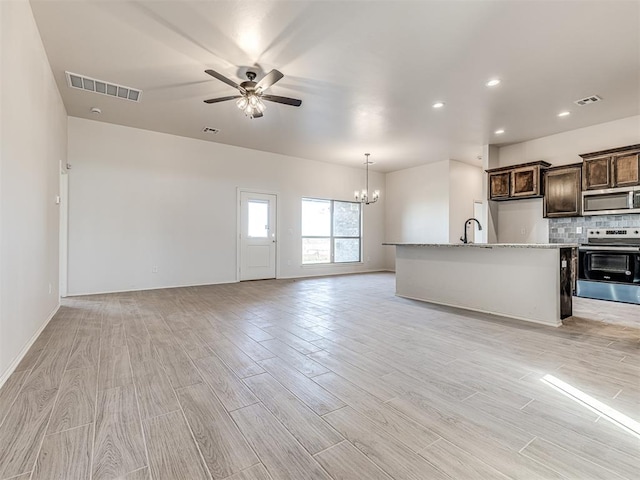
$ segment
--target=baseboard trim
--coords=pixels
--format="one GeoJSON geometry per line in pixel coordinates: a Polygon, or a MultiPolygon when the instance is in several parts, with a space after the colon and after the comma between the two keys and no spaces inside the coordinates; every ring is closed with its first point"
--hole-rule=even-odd
{"type": "Polygon", "coordinates": [[[289,280],[322,277],[351,275],[364,274],[386,272],[388,271],[384,269],[373,269],[371,270],[364,270],[345,272],[337,272],[325,273],[321,272],[317,273],[311,273],[303,275],[295,276],[281,276],[276,279],[289,280]]]}
{"type": "Polygon", "coordinates": [[[58,311],[61,306],[59,302],[48,316],[46,320],[27,343],[25,345],[20,352],[14,359],[6,370],[4,371],[0,377],[0,389],[15,370],[33,344],[58,311]]]}
{"type": "Polygon", "coordinates": [[[201,283],[195,284],[186,284],[151,287],[138,288],[118,290],[110,290],[93,292],[77,293],[67,293],[67,297],[76,297],[83,296],[98,295],[133,292],[159,290],[166,289],[183,288],[204,286],[230,284],[239,282],[236,280],[229,280],[231,281],[201,283]]]}
{"type": "MultiPolygon", "coordinates": [[[[146,291],[166,289],[181,288],[195,287],[215,285],[221,285],[239,283],[238,279],[227,281],[210,283],[190,284],[164,286],[117,290],[77,293],[67,293],[67,297],[73,297],[108,294],[123,293],[142,291],[146,291]]],[[[390,272],[395,273],[393,270],[388,270],[383,268],[383,269],[362,270],[358,271],[323,273],[317,273],[294,276],[278,276],[275,280],[288,280],[310,278],[328,276],[351,275],[370,273],[390,272]]]]}
{"type": "Polygon", "coordinates": [[[562,321],[559,320],[554,323],[552,322],[546,322],[541,320],[509,315],[502,313],[486,310],[467,307],[449,303],[403,295],[396,293],[396,296],[407,299],[419,301],[427,303],[469,311],[483,314],[487,314],[507,320],[515,320],[519,322],[533,323],[536,324],[556,328],[562,326],[562,321]]]}

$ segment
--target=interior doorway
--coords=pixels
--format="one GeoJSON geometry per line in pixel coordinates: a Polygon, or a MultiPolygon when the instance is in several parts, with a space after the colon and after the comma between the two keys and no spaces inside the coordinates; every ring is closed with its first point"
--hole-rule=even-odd
{"type": "Polygon", "coordinates": [[[277,203],[277,195],[246,191],[240,191],[239,248],[239,281],[276,278],[277,223],[276,219],[277,203]]]}
{"type": "Polygon", "coordinates": [[[484,221],[485,217],[484,212],[484,203],[480,201],[474,201],[474,218],[478,219],[482,224],[483,222],[482,230],[478,230],[478,224],[475,222],[471,222],[474,228],[473,233],[473,243],[487,243],[486,236],[488,225],[484,225],[484,221]]]}

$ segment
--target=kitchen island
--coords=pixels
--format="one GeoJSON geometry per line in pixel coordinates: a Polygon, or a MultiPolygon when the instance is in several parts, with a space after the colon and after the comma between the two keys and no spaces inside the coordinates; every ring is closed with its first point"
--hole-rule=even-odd
{"type": "Polygon", "coordinates": [[[441,244],[385,243],[396,247],[396,294],[402,297],[492,314],[553,326],[560,326],[563,319],[572,315],[572,255],[577,244],[441,244]]]}

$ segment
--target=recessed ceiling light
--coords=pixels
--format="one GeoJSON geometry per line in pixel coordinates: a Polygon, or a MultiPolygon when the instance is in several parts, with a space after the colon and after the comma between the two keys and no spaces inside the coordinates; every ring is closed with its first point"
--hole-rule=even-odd
{"type": "Polygon", "coordinates": [[[444,102],[435,102],[432,106],[432,107],[437,109],[440,108],[441,108],[445,105],[444,102]]]}
{"type": "Polygon", "coordinates": [[[490,79],[486,84],[486,86],[491,87],[497,86],[501,81],[498,79],[490,79]]]}
{"type": "Polygon", "coordinates": [[[494,132],[496,135],[500,135],[506,132],[505,131],[504,129],[499,129],[494,132]]]}
{"type": "Polygon", "coordinates": [[[571,112],[567,111],[562,111],[564,112],[561,112],[556,116],[560,117],[564,117],[569,116],[571,112]]]}
{"type": "Polygon", "coordinates": [[[98,115],[102,113],[101,109],[97,107],[92,107],[90,110],[91,113],[98,115]]]}

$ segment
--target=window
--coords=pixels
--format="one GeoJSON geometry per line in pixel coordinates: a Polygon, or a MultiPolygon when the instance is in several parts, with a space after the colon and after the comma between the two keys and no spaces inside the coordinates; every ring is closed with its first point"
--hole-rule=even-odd
{"type": "Polygon", "coordinates": [[[247,202],[248,212],[247,218],[248,224],[248,229],[247,236],[250,238],[267,238],[269,229],[268,221],[269,211],[269,202],[264,200],[258,200],[252,199],[247,202]]]}
{"type": "Polygon", "coordinates": [[[302,264],[340,263],[361,262],[361,203],[306,198],[302,198],[302,264]]]}

